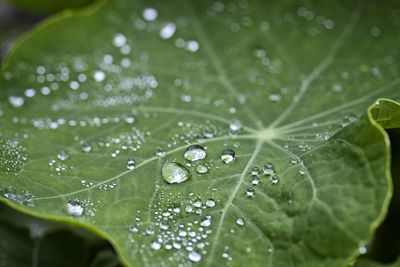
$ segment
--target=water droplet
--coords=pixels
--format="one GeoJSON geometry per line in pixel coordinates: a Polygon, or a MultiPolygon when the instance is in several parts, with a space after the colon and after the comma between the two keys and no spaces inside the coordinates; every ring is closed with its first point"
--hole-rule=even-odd
{"type": "Polygon", "coordinates": [[[81,216],[83,213],[83,209],[82,205],[81,205],[77,203],[67,203],[67,213],[70,215],[77,216],[81,216]]]}
{"type": "Polygon", "coordinates": [[[159,250],[161,248],[161,244],[159,242],[155,241],[154,240],[151,244],[151,248],[154,250],[159,250]]]}
{"type": "Polygon", "coordinates": [[[253,185],[258,185],[260,183],[260,179],[258,177],[254,177],[251,182],[253,185]]]}
{"type": "Polygon", "coordinates": [[[278,102],[282,100],[282,98],[281,94],[277,93],[271,93],[269,96],[269,100],[272,102],[278,102]]]}
{"type": "Polygon", "coordinates": [[[135,233],[137,233],[139,230],[137,226],[136,225],[132,225],[129,227],[129,231],[135,233]]]}
{"type": "Polygon", "coordinates": [[[260,172],[258,167],[254,167],[255,168],[252,168],[251,173],[253,176],[254,174],[254,176],[259,174],[260,172]]]}
{"type": "Polygon", "coordinates": [[[279,178],[275,175],[272,175],[270,178],[271,185],[272,184],[277,184],[279,182],[279,178]]]}
{"type": "Polygon", "coordinates": [[[222,159],[224,163],[228,163],[232,162],[235,158],[235,153],[231,149],[227,149],[223,151],[221,155],[221,159],[222,159]]]}
{"type": "Polygon", "coordinates": [[[142,15],[143,15],[143,18],[147,21],[153,21],[157,18],[158,14],[157,10],[156,10],[153,8],[145,8],[142,15]]]}
{"type": "Polygon", "coordinates": [[[14,107],[18,108],[19,107],[23,106],[24,102],[24,98],[18,95],[10,95],[8,99],[10,104],[14,107]]]}
{"type": "Polygon", "coordinates": [[[211,217],[209,216],[205,216],[207,217],[204,217],[200,223],[200,226],[207,227],[209,227],[211,224],[211,217]]]}
{"type": "Polygon", "coordinates": [[[187,50],[189,50],[191,52],[196,52],[199,48],[199,43],[197,41],[193,40],[189,40],[186,45],[187,45],[187,50]]]}
{"type": "Polygon", "coordinates": [[[236,224],[239,226],[244,226],[245,224],[244,218],[241,217],[236,220],[236,224]]]}
{"type": "Polygon", "coordinates": [[[94,77],[95,81],[100,82],[102,82],[105,78],[105,73],[102,71],[97,71],[94,73],[94,77]]]}
{"type": "Polygon", "coordinates": [[[208,168],[206,166],[202,165],[198,165],[196,168],[197,173],[202,174],[206,173],[208,172],[208,168]]]}
{"type": "Polygon", "coordinates": [[[245,193],[247,197],[253,197],[255,194],[255,192],[253,188],[249,187],[246,191],[246,193],[245,193]]]}
{"type": "Polygon", "coordinates": [[[241,129],[242,125],[241,121],[237,119],[233,119],[235,120],[232,120],[229,124],[230,129],[233,131],[239,131],[241,129]]]}
{"type": "Polygon", "coordinates": [[[65,151],[60,151],[57,156],[58,159],[62,161],[66,160],[66,158],[67,160],[69,156],[68,155],[65,151]]]}
{"type": "Polygon", "coordinates": [[[160,157],[163,157],[167,154],[166,153],[165,149],[160,146],[158,146],[157,148],[156,146],[155,153],[156,155],[160,157]]]}
{"type": "Polygon", "coordinates": [[[207,207],[214,207],[216,204],[216,202],[212,199],[208,199],[205,203],[207,207]]]}
{"type": "Polygon", "coordinates": [[[126,37],[124,37],[126,36],[120,33],[119,33],[115,35],[113,41],[113,45],[116,47],[121,47],[125,45],[127,41],[126,37]]]}
{"type": "Polygon", "coordinates": [[[165,182],[172,184],[173,183],[181,183],[189,179],[191,176],[188,170],[182,165],[178,163],[174,162],[170,163],[166,163],[162,168],[162,174],[165,182]]]}
{"type": "Polygon", "coordinates": [[[184,157],[185,159],[193,162],[194,161],[200,160],[206,158],[206,152],[204,148],[202,146],[198,145],[192,145],[191,147],[190,145],[184,154],[184,157]]]}
{"type": "Polygon", "coordinates": [[[129,170],[133,170],[135,167],[135,161],[132,159],[128,159],[127,163],[127,167],[129,170]]]}
{"type": "Polygon", "coordinates": [[[195,262],[199,262],[201,259],[202,258],[200,254],[197,252],[193,250],[194,251],[189,252],[188,257],[189,260],[195,262]]]}
{"type": "Polygon", "coordinates": [[[28,89],[26,89],[24,93],[26,97],[33,97],[36,93],[36,91],[34,89],[30,88],[28,89]]]}
{"type": "Polygon", "coordinates": [[[275,174],[275,168],[273,164],[272,163],[269,163],[265,164],[263,168],[263,172],[264,174],[269,176],[275,174]]]}
{"type": "Polygon", "coordinates": [[[163,39],[167,39],[171,38],[174,34],[176,30],[176,25],[173,23],[167,23],[160,31],[160,37],[163,39]]]}

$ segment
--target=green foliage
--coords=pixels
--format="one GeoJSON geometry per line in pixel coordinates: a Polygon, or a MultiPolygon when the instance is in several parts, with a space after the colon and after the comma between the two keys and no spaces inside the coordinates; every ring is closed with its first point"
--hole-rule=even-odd
{"type": "Polygon", "coordinates": [[[79,8],[84,7],[92,3],[94,0],[71,0],[65,1],[43,0],[2,0],[0,2],[4,2],[9,4],[13,6],[26,11],[39,13],[46,14],[54,13],[62,10],[68,8],[79,8]]]}
{"type": "MultiPolygon", "coordinates": [[[[295,1],[264,3],[193,1],[142,1],[120,0],[97,5],[79,12],[61,14],[35,30],[15,47],[4,64],[0,81],[0,188],[3,201],[22,212],[83,227],[111,241],[126,266],[188,264],[195,262],[202,266],[339,266],[349,264],[363,251],[386,214],[392,193],[389,140],[383,128],[399,128],[400,108],[396,101],[400,100],[397,54],[400,36],[391,33],[399,30],[399,15],[390,2],[373,5],[361,2],[299,4],[295,1]],[[206,155],[200,150],[185,156],[185,152],[193,144],[204,148],[206,155]]],[[[94,262],[99,266],[116,263],[114,257],[107,251],[97,255],[94,262]]]]}

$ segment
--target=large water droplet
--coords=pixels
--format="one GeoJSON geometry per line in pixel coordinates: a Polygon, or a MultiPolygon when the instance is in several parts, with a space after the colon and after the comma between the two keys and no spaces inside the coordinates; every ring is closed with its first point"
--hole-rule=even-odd
{"type": "Polygon", "coordinates": [[[206,166],[202,165],[198,165],[196,168],[197,173],[202,174],[206,173],[208,172],[208,168],[206,166]]]}
{"type": "Polygon", "coordinates": [[[10,95],[8,99],[10,104],[14,107],[18,108],[19,107],[23,106],[24,102],[24,98],[18,95],[10,95]]]}
{"type": "Polygon", "coordinates": [[[189,179],[191,176],[188,170],[182,165],[178,163],[174,162],[170,163],[166,163],[162,168],[162,174],[165,182],[172,184],[173,183],[181,183],[189,179]]]}
{"type": "Polygon", "coordinates": [[[224,163],[228,163],[232,162],[235,158],[235,154],[233,150],[229,149],[227,149],[223,151],[221,155],[221,159],[222,159],[224,163]]]}
{"type": "Polygon", "coordinates": [[[251,182],[253,185],[258,185],[260,183],[260,179],[258,177],[254,177],[251,182]]]}
{"type": "Polygon", "coordinates": [[[204,148],[202,146],[198,145],[193,145],[189,147],[188,148],[184,154],[184,157],[186,160],[193,161],[191,162],[206,158],[206,152],[204,148]]]}
{"type": "Polygon", "coordinates": [[[128,159],[127,163],[127,167],[129,170],[133,170],[135,167],[135,161],[132,159],[128,159]]]}
{"type": "Polygon", "coordinates": [[[200,254],[197,252],[193,250],[194,251],[189,252],[188,257],[189,260],[195,262],[199,262],[201,259],[202,258],[200,254]]]}
{"type": "Polygon", "coordinates": [[[275,174],[275,168],[273,164],[272,163],[269,163],[265,164],[263,168],[263,172],[264,174],[269,176],[275,174]]]}

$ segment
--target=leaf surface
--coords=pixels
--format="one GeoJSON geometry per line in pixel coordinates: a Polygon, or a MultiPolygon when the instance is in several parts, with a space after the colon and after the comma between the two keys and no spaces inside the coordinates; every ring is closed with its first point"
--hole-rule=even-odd
{"type": "Polygon", "coordinates": [[[390,2],[370,4],[360,2],[299,4],[292,0],[273,3],[237,1],[227,2],[197,1],[137,1],[119,0],[97,5],[82,12],[64,13],[36,29],[11,52],[3,68],[0,83],[0,119],[1,193],[9,204],[23,211],[45,218],[70,222],[87,228],[110,240],[128,266],[195,264],[203,266],[233,265],[238,266],[338,266],[348,263],[368,241],[385,214],[391,194],[389,141],[379,123],[386,127],[398,127],[399,105],[395,102],[383,99],[366,111],[379,97],[400,100],[398,46],[399,14],[390,2]],[[182,168],[174,181],[187,180],[181,183],[165,183],[162,170],[165,164],[182,168]],[[184,156],[190,145],[200,145],[205,149],[206,157],[200,153],[184,156]]]}

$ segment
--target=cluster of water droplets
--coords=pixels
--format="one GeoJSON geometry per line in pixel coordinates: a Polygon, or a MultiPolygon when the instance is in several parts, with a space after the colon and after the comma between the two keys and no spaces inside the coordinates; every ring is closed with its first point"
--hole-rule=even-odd
{"type": "Polygon", "coordinates": [[[161,250],[170,253],[170,260],[178,263],[199,262],[206,253],[206,247],[210,245],[207,239],[212,232],[210,228],[212,224],[212,217],[209,212],[217,206],[218,201],[211,197],[203,200],[192,192],[185,196],[180,193],[169,193],[167,185],[156,185],[156,192],[158,201],[149,205],[149,211],[152,219],[151,223],[147,220],[147,215],[138,210],[135,222],[128,228],[131,233],[130,240],[132,245],[136,245],[135,236],[139,236],[148,240],[148,245],[141,245],[140,249],[145,249],[147,254],[151,254],[161,250]]]}
{"type": "Polygon", "coordinates": [[[25,147],[21,145],[20,141],[9,139],[10,138],[5,138],[0,134],[0,172],[6,173],[15,172],[19,171],[22,167],[26,161],[28,156],[25,147]]]}
{"type": "Polygon", "coordinates": [[[34,194],[26,190],[20,190],[11,185],[4,187],[0,187],[0,196],[17,203],[31,207],[35,206],[34,200],[35,196],[34,194]]]}

